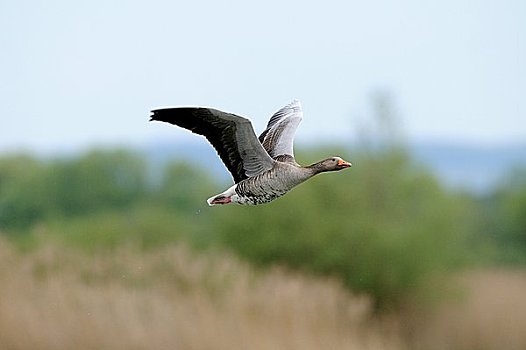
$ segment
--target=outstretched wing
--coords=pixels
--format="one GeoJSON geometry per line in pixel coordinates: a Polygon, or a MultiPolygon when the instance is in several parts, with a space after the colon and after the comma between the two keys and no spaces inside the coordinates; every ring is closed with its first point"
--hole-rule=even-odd
{"type": "Polygon", "coordinates": [[[156,109],[152,111],[151,120],[167,122],[189,130],[197,134],[205,136],[215,149],[237,183],[242,180],[259,174],[272,168],[275,161],[270,157],[256,137],[251,123],[248,119],[232,114],[209,108],[183,107],[177,108],[156,109]]]}
{"type": "Polygon", "coordinates": [[[266,129],[262,133],[259,137],[259,140],[272,159],[282,155],[287,155],[292,157],[292,161],[294,161],[293,144],[294,135],[298,126],[302,120],[303,114],[300,102],[295,100],[279,110],[271,117],[266,129]]]}

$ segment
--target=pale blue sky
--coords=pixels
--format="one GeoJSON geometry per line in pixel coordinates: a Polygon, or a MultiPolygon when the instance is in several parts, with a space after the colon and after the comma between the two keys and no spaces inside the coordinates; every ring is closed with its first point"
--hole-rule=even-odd
{"type": "Polygon", "coordinates": [[[371,95],[378,89],[391,91],[406,135],[413,140],[426,139],[488,144],[526,141],[526,1],[315,1],[264,1],[252,4],[246,1],[38,1],[2,0],[0,6],[0,152],[20,148],[48,151],[127,143],[139,144],[157,139],[186,138],[185,132],[147,122],[150,108],[169,105],[206,105],[247,116],[253,120],[257,132],[262,129],[271,113],[296,97],[303,103],[305,118],[296,136],[300,143],[311,139],[356,138],[359,124],[367,120],[371,95]]]}

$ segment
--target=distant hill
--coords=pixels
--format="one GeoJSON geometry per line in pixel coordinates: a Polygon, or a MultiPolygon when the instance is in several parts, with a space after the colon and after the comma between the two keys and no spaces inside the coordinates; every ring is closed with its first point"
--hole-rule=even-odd
{"type": "Polygon", "coordinates": [[[526,143],[521,145],[488,147],[453,144],[429,143],[418,143],[410,146],[410,151],[416,161],[421,163],[433,170],[438,177],[445,185],[456,188],[463,188],[478,193],[487,192],[506,179],[506,175],[515,167],[526,167],[526,143]]]}
{"type": "MultiPolygon", "coordinates": [[[[496,147],[476,146],[449,143],[427,142],[410,143],[408,148],[411,155],[416,162],[431,170],[443,184],[451,188],[462,189],[478,194],[483,194],[489,191],[505,179],[506,175],[515,167],[526,167],[526,143],[518,145],[496,147]]],[[[212,148],[203,138],[193,142],[184,142],[162,141],[146,145],[143,150],[154,165],[160,165],[169,160],[179,160],[193,163],[197,166],[206,168],[217,180],[226,182],[230,181],[230,176],[212,148]]]]}

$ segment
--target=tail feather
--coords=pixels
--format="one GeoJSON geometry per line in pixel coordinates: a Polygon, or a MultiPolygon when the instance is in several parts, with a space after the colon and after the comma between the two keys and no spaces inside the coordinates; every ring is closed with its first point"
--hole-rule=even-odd
{"type": "Polygon", "coordinates": [[[209,206],[217,205],[221,205],[228,204],[233,202],[237,202],[237,196],[235,190],[237,186],[237,184],[235,184],[222,193],[216,195],[207,199],[207,202],[209,206]]]}
{"type": "Polygon", "coordinates": [[[218,205],[222,205],[231,203],[232,201],[231,197],[220,194],[220,195],[215,196],[208,199],[207,202],[209,206],[218,205]]]}

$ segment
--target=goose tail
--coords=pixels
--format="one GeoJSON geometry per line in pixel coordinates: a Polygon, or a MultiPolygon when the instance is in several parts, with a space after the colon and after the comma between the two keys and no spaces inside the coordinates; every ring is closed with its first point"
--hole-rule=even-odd
{"type": "Polygon", "coordinates": [[[218,205],[222,205],[232,203],[236,203],[237,201],[237,197],[238,197],[235,191],[237,184],[234,185],[222,193],[211,197],[207,199],[207,204],[210,206],[218,205]]]}

